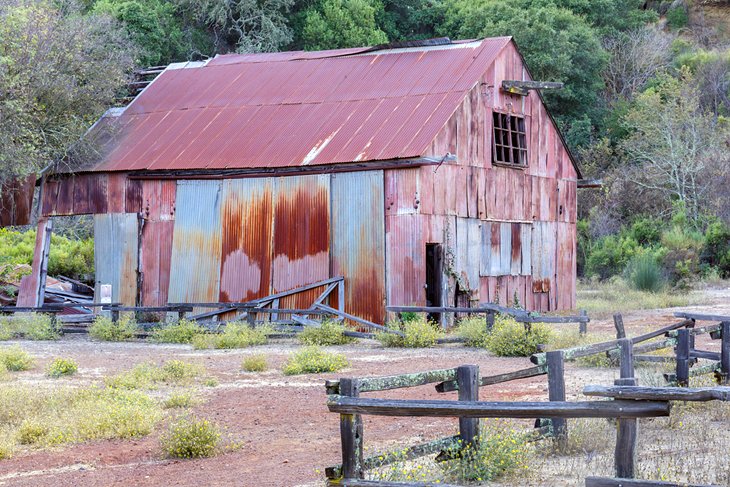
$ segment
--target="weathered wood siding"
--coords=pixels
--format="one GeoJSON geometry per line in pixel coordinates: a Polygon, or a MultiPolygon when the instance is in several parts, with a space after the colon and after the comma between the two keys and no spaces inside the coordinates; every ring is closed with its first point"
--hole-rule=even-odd
{"type": "Polygon", "coordinates": [[[525,97],[503,93],[499,88],[503,79],[530,79],[514,46],[510,44],[502,52],[431,144],[429,154],[440,157],[447,153],[456,154],[456,161],[436,166],[385,171],[388,272],[388,305],[423,305],[425,301],[425,274],[421,265],[426,243],[442,243],[446,250],[447,275],[452,276],[448,303],[454,303],[453,293],[458,280],[460,289],[470,289],[472,301],[510,303],[516,300],[527,308],[542,311],[575,308],[575,271],[577,175],[556,129],[537,93],[533,91],[525,97]],[[527,134],[528,167],[522,168],[492,165],[492,107],[524,116],[527,134]]]}

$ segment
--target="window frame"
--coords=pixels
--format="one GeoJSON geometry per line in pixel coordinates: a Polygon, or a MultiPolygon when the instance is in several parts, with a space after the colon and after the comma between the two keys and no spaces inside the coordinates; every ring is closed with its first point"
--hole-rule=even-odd
{"type": "Polygon", "coordinates": [[[492,164],[498,166],[516,168],[528,168],[527,118],[524,115],[505,112],[497,110],[492,110],[492,164]],[[510,157],[505,157],[506,153],[510,157]]]}

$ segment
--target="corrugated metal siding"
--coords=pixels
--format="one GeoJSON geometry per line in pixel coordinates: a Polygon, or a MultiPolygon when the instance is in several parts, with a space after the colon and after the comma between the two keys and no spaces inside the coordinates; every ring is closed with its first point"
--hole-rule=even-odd
{"type": "Polygon", "coordinates": [[[332,276],[345,275],[345,310],[350,313],[378,323],[382,322],[385,316],[385,237],[383,185],[384,176],[382,171],[333,174],[331,180],[331,198],[332,204],[331,227],[331,250],[332,276]]]}
{"type": "Polygon", "coordinates": [[[176,205],[176,216],[173,235],[168,302],[217,302],[219,298],[219,280],[221,264],[221,182],[209,180],[182,180],[177,182],[176,205]]]}
{"type": "Polygon", "coordinates": [[[106,214],[94,215],[94,240],[96,276],[95,281],[95,296],[99,296],[100,284],[112,284],[112,301],[122,303],[129,306],[135,306],[137,299],[138,243],[138,215],[125,213],[112,213],[106,214]]]}
{"type": "MultiPolygon", "coordinates": [[[[313,175],[281,178],[278,183],[277,194],[274,206],[274,236],[273,240],[272,279],[274,293],[289,290],[321,280],[329,278],[329,203],[330,199],[329,184],[329,175],[313,175]]],[[[322,290],[316,289],[282,299],[280,306],[308,307],[322,290]]]]}
{"type": "Polygon", "coordinates": [[[276,180],[271,178],[227,180],[223,183],[222,196],[222,253],[220,295],[220,300],[224,302],[240,302],[271,295],[272,241],[273,219],[273,202],[276,186],[276,180]]]}

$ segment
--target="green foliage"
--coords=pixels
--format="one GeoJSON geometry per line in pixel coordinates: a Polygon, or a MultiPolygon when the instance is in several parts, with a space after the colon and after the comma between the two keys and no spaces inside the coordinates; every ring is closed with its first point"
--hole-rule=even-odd
{"type": "Polygon", "coordinates": [[[115,324],[110,317],[101,315],[97,316],[93,323],[88,330],[90,336],[98,340],[116,342],[128,340],[135,338],[139,330],[138,326],[134,319],[133,314],[126,314],[121,315],[118,321],[115,324]]]}
{"type": "Polygon", "coordinates": [[[369,0],[322,0],[316,4],[310,7],[304,12],[304,18],[301,36],[304,49],[311,50],[317,50],[365,46],[381,44],[388,41],[386,34],[376,26],[376,8],[382,9],[382,3],[369,0]]]}
{"type": "Polygon", "coordinates": [[[56,358],[48,365],[46,369],[46,373],[49,377],[56,378],[63,376],[69,376],[75,374],[78,370],[78,364],[72,359],[56,358]]]}
{"type": "Polygon", "coordinates": [[[257,345],[262,345],[267,343],[267,336],[275,330],[267,326],[258,326],[252,329],[247,323],[239,322],[230,322],[226,326],[223,332],[219,334],[209,333],[195,335],[192,341],[194,348],[199,349],[227,349],[244,348],[257,345]]]}
{"type": "Polygon", "coordinates": [[[152,331],[150,339],[159,343],[167,343],[188,344],[192,343],[195,336],[205,332],[205,328],[199,325],[196,321],[183,319],[172,323],[166,323],[152,331]]]}
{"type": "Polygon", "coordinates": [[[31,369],[34,365],[34,360],[29,354],[18,346],[12,346],[0,349],[0,361],[4,366],[5,369],[9,371],[23,371],[31,369]]]}
{"type": "Polygon", "coordinates": [[[209,420],[192,417],[193,418],[181,418],[173,422],[170,426],[166,434],[161,437],[161,441],[163,450],[169,457],[180,458],[200,458],[213,456],[216,452],[221,436],[220,430],[216,424],[209,421],[209,420]]]}
{"type": "MultiPolygon", "coordinates": [[[[94,247],[92,239],[76,240],[53,234],[51,240],[48,268],[48,275],[61,275],[83,281],[94,272],[94,247]]],[[[15,231],[8,228],[0,228],[0,263],[8,266],[21,265],[31,266],[36,234],[36,230],[30,230],[23,232],[15,231]]]]}
{"type": "Polygon", "coordinates": [[[548,343],[552,334],[551,330],[547,325],[539,323],[534,323],[529,326],[519,323],[509,316],[501,315],[497,315],[494,326],[491,333],[486,337],[485,346],[489,351],[498,356],[528,356],[536,353],[538,345],[548,343]]]}
{"type": "Polygon", "coordinates": [[[435,346],[438,339],[444,336],[443,332],[440,328],[438,324],[432,322],[423,317],[419,316],[418,318],[410,321],[398,322],[391,322],[387,325],[392,329],[401,331],[404,335],[403,337],[389,332],[380,332],[376,333],[376,339],[385,347],[418,348],[426,348],[435,346]]]}
{"type": "Polygon", "coordinates": [[[636,255],[627,266],[627,272],[629,281],[634,289],[647,292],[659,292],[663,287],[663,278],[661,270],[654,256],[648,253],[642,253],[636,255]]]}
{"type": "Polygon", "coordinates": [[[261,354],[256,354],[245,357],[242,362],[242,369],[247,372],[264,372],[267,368],[267,363],[266,356],[261,354]]]}
{"type": "Polygon", "coordinates": [[[315,346],[311,346],[305,348],[300,351],[293,354],[284,365],[282,370],[285,375],[294,375],[310,373],[315,373],[336,372],[350,365],[344,354],[333,353],[327,352],[315,346]]]}
{"type": "Polygon", "coordinates": [[[324,320],[320,327],[306,327],[298,336],[299,341],[305,345],[318,345],[322,346],[341,345],[353,342],[355,338],[344,336],[345,326],[339,323],[329,320],[324,320]]]}
{"type": "Polygon", "coordinates": [[[527,469],[531,451],[528,435],[515,430],[513,426],[504,421],[490,422],[482,421],[482,431],[476,445],[466,445],[462,450],[461,445],[456,447],[453,455],[456,459],[443,463],[442,468],[445,475],[449,480],[475,482],[489,482],[522,469],[527,469]]]}

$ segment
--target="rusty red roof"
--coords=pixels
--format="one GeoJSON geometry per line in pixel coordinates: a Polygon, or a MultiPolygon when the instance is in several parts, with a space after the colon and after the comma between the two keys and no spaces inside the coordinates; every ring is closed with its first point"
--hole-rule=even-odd
{"type": "Polygon", "coordinates": [[[214,169],[264,168],[329,164],[420,157],[463,99],[511,38],[501,37],[445,45],[378,50],[365,48],[315,52],[222,55],[206,62],[170,66],[141,93],[115,120],[117,130],[103,159],[94,169],[98,171],[214,169]]]}

